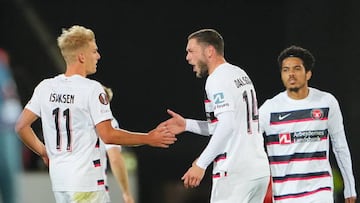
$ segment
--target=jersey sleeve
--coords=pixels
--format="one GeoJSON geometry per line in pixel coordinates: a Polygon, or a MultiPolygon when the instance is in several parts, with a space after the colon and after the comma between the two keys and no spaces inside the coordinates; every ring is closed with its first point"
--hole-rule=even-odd
{"type": "Polygon", "coordinates": [[[265,132],[265,128],[268,124],[269,118],[269,113],[267,112],[268,100],[266,101],[260,106],[259,111],[259,120],[260,132],[263,133],[265,132]]]}
{"type": "Polygon", "coordinates": [[[121,149],[122,149],[121,145],[109,144],[105,144],[105,149],[108,150],[112,148],[117,148],[121,153],[121,149]]]}
{"type": "Polygon", "coordinates": [[[110,120],[113,118],[112,113],[110,107],[109,99],[108,99],[104,90],[100,83],[96,83],[90,94],[90,97],[88,101],[89,101],[90,113],[95,125],[101,122],[106,120],[110,120]]]}
{"type": "Polygon", "coordinates": [[[221,74],[223,75],[217,75],[216,77],[212,77],[207,80],[206,87],[206,92],[208,97],[212,102],[214,106],[214,114],[216,118],[218,114],[228,111],[233,111],[234,109],[234,100],[232,90],[229,83],[229,79],[226,79],[225,74],[221,74]]]}
{"type": "Polygon", "coordinates": [[[41,92],[40,90],[44,82],[40,82],[35,88],[33,92],[33,94],[31,98],[25,106],[25,108],[31,111],[38,116],[41,117],[41,109],[40,102],[39,98],[41,98],[40,92],[41,92]]]}
{"type": "Polygon", "coordinates": [[[224,136],[229,136],[233,134],[234,126],[233,128],[234,122],[234,112],[225,112],[218,115],[218,122],[214,132],[208,144],[205,149],[201,154],[196,164],[201,168],[205,169],[208,167],[218,154],[222,153],[222,151],[227,142],[228,138],[224,138],[224,136]]]}
{"type": "Polygon", "coordinates": [[[185,119],[186,121],[186,125],[185,130],[196,134],[204,136],[210,136],[209,129],[208,121],[204,121],[191,119],[185,119]]]}
{"type": "Polygon", "coordinates": [[[336,158],[338,166],[341,172],[344,183],[344,194],[345,198],[349,197],[356,196],[355,183],[352,167],[352,161],[351,156],[346,138],[345,132],[343,124],[343,119],[341,111],[337,100],[331,94],[329,100],[330,101],[329,124],[329,132],[333,149],[334,154],[336,158]]]}

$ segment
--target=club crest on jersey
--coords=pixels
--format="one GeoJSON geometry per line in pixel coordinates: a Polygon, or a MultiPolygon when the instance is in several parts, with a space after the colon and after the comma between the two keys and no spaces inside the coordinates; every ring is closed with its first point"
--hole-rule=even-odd
{"type": "Polygon", "coordinates": [[[311,117],[315,120],[319,120],[323,118],[324,114],[323,110],[319,109],[313,109],[311,112],[311,117]]]}
{"type": "Polygon", "coordinates": [[[280,133],[279,136],[279,144],[291,144],[291,134],[289,133],[280,133]]]}
{"type": "Polygon", "coordinates": [[[99,96],[99,100],[101,104],[107,105],[109,102],[108,98],[105,93],[100,93],[99,96]]]}

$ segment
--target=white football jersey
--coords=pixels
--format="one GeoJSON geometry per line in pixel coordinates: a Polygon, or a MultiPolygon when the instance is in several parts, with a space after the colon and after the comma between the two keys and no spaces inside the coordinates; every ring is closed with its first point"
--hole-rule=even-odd
{"type": "Polygon", "coordinates": [[[224,173],[233,173],[241,176],[241,180],[249,180],[261,177],[269,176],[269,166],[267,157],[264,149],[263,138],[259,131],[258,112],[256,93],[252,82],[246,73],[240,68],[229,63],[225,63],[216,68],[214,72],[208,76],[205,86],[206,93],[205,106],[206,113],[209,123],[209,131],[212,137],[205,151],[199,158],[200,162],[208,149],[215,149],[211,146],[220,145],[213,142],[222,142],[221,147],[216,147],[216,154],[213,158],[213,177],[215,178],[224,173]],[[216,131],[219,122],[216,115],[229,111],[233,112],[235,117],[232,124],[227,124],[233,129],[228,133],[216,131]],[[214,141],[215,135],[217,137],[214,141]]]}
{"type": "Polygon", "coordinates": [[[345,185],[345,196],[356,196],[355,187],[350,154],[346,140],[341,112],[337,100],[330,94],[313,88],[309,88],[309,95],[305,99],[299,100],[294,100],[288,97],[286,91],[280,93],[271,99],[267,100],[259,109],[260,123],[260,127],[264,133],[266,146],[271,168],[271,173],[273,180],[273,193],[275,202],[284,203],[325,202],[332,202],[333,190],[333,182],[331,166],[329,160],[329,140],[331,139],[335,155],[343,176],[345,185]]]}
{"type": "Polygon", "coordinates": [[[100,159],[101,157],[99,138],[96,132],[95,125],[105,120],[112,119],[112,115],[109,102],[102,86],[99,82],[77,75],[66,77],[63,73],[53,78],[43,80],[35,89],[31,99],[27,104],[25,108],[33,112],[41,118],[44,140],[48,156],[50,161],[49,170],[53,191],[90,191],[103,190],[104,185],[104,177],[100,159]]]}

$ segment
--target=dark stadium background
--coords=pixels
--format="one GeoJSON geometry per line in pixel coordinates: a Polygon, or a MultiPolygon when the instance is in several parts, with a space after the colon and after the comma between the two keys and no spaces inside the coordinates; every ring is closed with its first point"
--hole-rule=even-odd
{"type": "MultiPolygon", "coordinates": [[[[292,44],[303,46],[312,52],[316,59],[316,66],[310,85],[331,92],[337,97],[342,108],[358,189],[360,177],[359,144],[360,144],[358,123],[360,119],[359,101],[360,13],[360,2],[355,0],[350,1],[306,0],[302,1],[212,0],[155,1],[135,0],[107,1],[82,1],[4,0],[0,0],[0,46],[9,51],[13,69],[23,105],[29,99],[35,86],[44,78],[53,76],[62,71],[63,65],[56,46],[56,38],[62,30],[76,23],[94,29],[101,57],[96,74],[91,76],[114,90],[113,111],[123,128],[136,131],[148,131],[167,118],[166,109],[170,108],[188,117],[203,119],[203,80],[197,79],[185,59],[186,36],[199,28],[216,28],[225,38],[225,54],[228,61],[238,65],[248,72],[257,89],[259,105],[283,89],[276,63],[276,57],[282,49],[292,44]]],[[[158,149],[144,146],[131,149],[136,153],[139,163],[138,174],[141,203],[164,202],[168,199],[176,198],[176,185],[181,184],[180,178],[203,148],[207,142],[206,138],[186,133],[179,136],[177,142],[168,149],[158,149]]],[[[208,173],[200,187],[189,191],[187,202],[206,202],[210,193],[210,177],[208,173]]],[[[26,170],[35,170],[31,164],[26,170]]]]}

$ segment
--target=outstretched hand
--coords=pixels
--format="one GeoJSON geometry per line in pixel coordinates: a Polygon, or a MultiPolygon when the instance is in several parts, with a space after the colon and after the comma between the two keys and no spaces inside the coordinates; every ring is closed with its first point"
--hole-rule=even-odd
{"type": "Polygon", "coordinates": [[[167,120],[161,123],[159,126],[166,127],[171,133],[176,135],[181,133],[185,131],[186,123],[185,119],[179,114],[178,114],[173,111],[168,109],[168,111],[167,109],[168,114],[172,117],[167,120]]]}
{"type": "Polygon", "coordinates": [[[149,143],[150,146],[156,147],[167,148],[177,140],[177,139],[173,133],[172,133],[164,126],[159,125],[158,127],[152,130],[148,133],[148,137],[151,139],[149,143]]]}

